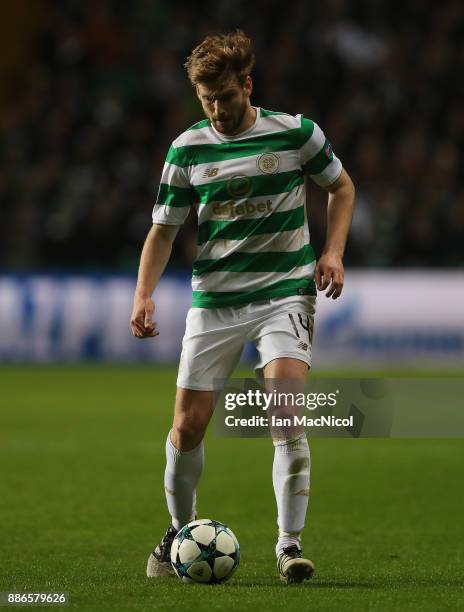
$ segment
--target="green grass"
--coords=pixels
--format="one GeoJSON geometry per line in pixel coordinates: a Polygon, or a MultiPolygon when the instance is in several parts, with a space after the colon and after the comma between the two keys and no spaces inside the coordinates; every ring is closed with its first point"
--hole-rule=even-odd
{"type": "Polygon", "coordinates": [[[463,440],[358,440],[316,439],[312,443],[312,470],[310,510],[304,536],[305,552],[316,562],[316,574],[310,585],[286,587],[277,580],[274,555],[275,507],[271,480],[272,444],[266,439],[218,439],[209,431],[206,443],[206,464],[198,495],[198,516],[215,518],[230,525],[241,543],[242,563],[231,582],[221,586],[184,585],[176,579],[149,580],[145,576],[146,557],[168,525],[162,481],[166,432],[170,425],[175,385],[175,371],[169,368],[129,367],[9,367],[0,370],[0,526],[0,590],[69,591],[71,607],[87,610],[363,610],[458,610],[464,607],[463,549],[463,440]]]}

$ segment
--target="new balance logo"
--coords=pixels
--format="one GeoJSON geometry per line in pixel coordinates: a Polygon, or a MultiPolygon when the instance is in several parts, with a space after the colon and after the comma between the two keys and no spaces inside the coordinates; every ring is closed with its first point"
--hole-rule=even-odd
{"type": "Polygon", "coordinates": [[[211,178],[217,176],[219,169],[219,168],[215,167],[217,168],[208,168],[204,171],[203,175],[204,179],[206,177],[211,178]]]}
{"type": "Polygon", "coordinates": [[[302,341],[300,341],[299,343],[298,341],[297,348],[303,349],[301,350],[307,351],[308,349],[308,344],[302,341]]]}

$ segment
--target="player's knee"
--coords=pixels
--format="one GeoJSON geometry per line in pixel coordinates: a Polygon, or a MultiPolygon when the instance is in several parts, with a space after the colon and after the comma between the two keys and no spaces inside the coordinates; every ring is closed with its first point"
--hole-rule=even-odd
{"type": "Polygon", "coordinates": [[[202,423],[197,423],[189,418],[177,418],[173,425],[171,436],[173,444],[180,450],[190,450],[196,447],[201,441],[204,435],[204,428],[202,423]]]}

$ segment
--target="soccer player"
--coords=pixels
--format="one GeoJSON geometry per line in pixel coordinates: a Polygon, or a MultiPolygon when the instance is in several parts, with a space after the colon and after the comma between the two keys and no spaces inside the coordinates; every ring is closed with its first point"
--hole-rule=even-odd
{"type": "MultiPolygon", "coordinates": [[[[340,296],[344,280],[343,254],[354,207],[354,186],[318,124],[303,116],[271,111],[251,105],[253,54],[250,39],[239,29],[232,33],[207,36],[192,52],[185,65],[206,117],[175,138],[168,152],[153,213],[153,224],[143,246],[130,324],[133,335],[138,338],[155,337],[159,332],[153,318],[154,304],[151,297],[169,259],[174,238],[193,205],[198,213],[198,248],[192,276],[192,307],[188,312],[178,373],[173,424],[166,441],[165,493],[172,524],[148,560],[147,575],[151,577],[171,574],[170,548],[177,531],[196,516],[196,489],[204,464],[203,437],[213,412],[215,392],[238,363],[244,344],[250,340],[255,342],[260,358],[257,368],[266,379],[305,381],[311,364],[311,344],[317,287],[334,300],[340,296]],[[317,263],[309,239],[305,203],[305,179],[307,175],[328,193],[328,227],[325,248],[317,263]]],[[[288,439],[274,439],[275,452],[272,475],[277,507],[278,538],[276,548],[278,571],[283,582],[301,582],[314,574],[313,562],[302,556],[301,539],[308,504],[310,469],[310,454],[305,434],[288,439]]]]}

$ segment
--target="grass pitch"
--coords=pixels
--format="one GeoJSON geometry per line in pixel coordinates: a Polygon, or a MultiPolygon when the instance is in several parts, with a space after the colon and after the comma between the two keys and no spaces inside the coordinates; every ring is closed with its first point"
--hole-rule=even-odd
{"type": "Polygon", "coordinates": [[[175,370],[150,367],[62,367],[5,367],[0,370],[0,523],[1,527],[0,590],[70,592],[70,607],[85,610],[320,610],[458,610],[464,607],[462,466],[464,455],[464,440],[359,440],[317,439],[311,442],[312,464],[310,508],[303,541],[305,553],[316,562],[315,579],[303,586],[285,586],[278,580],[275,565],[275,507],[271,477],[273,449],[269,439],[217,439],[211,430],[206,439],[206,465],[198,493],[198,516],[218,519],[231,526],[241,543],[242,563],[231,582],[220,586],[185,585],[176,579],[149,580],[145,576],[146,558],[168,525],[163,489],[164,445],[171,418],[175,386],[175,370]]]}

